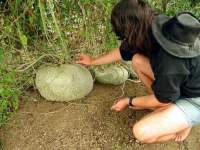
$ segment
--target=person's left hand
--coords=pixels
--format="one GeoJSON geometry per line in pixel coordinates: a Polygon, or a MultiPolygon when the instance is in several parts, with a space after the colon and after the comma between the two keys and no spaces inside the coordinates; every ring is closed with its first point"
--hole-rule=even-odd
{"type": "Polygon", "coordinates": [[[128,97],[121,99],[114,102],[113,106],[111,108],[112,111],[120,112],[124,110],[124,109],[128,107],[129,103],[129,101],[128,97]]]}

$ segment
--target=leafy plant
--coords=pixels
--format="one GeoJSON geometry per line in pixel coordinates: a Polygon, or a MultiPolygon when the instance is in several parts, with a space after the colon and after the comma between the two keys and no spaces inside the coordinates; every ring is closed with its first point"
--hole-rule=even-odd
{"type": "Polygon", "coordinates": [[[18,102],[19,104],[18,98],[20,94],[20,92],[16,86],[16,82],[15,77],[16,79],[16,74],[15,70],[9,70],[7,64],[6,66],[3,62],[4,60],[4,56],[1,49],[0,52],[0,126],[5,122],[9,114],[14,111],[18,109],[18,102]]]}

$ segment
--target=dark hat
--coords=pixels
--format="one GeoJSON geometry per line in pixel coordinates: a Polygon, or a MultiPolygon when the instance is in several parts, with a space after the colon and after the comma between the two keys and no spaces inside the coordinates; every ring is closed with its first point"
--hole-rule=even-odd
{"type": "Polygon", "coordinates": [[[192,14],[188,12],[181,12],[171,18],[167,16],[163,15],[156,16],[154,20],[153,19],[152,28],[153,34],[158,42],[162,47],[165,50],[172,55],[182,58],[189,58],[193,57],[198,56],[200,55],[200,21],[192,14]]]}

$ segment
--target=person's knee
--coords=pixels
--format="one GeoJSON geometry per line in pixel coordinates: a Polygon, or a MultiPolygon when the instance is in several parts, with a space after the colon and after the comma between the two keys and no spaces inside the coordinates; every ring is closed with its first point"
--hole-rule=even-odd
{"type": "Polygon", "coordinates": [[[138,123],[136,123],[133,127],[133,134],[136,139],[142,143],[154,143],[156,140],[156,138],[150,134],[150,130],[151,131],[149,127],[146,125],[142,125],[138,123]]]}
{"type": "Polygon", "coordinates": [[[134,70],[138,71],[144,66],[144,62],[145,56],[144,56],[140,54],[135,54],[132,59],[132,65],[134,69],[134,70]]]}

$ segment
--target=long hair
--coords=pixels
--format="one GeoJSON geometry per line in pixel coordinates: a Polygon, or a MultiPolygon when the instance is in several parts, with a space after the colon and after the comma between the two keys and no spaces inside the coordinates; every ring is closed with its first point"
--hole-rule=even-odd
{"type": "Polygon", "coordinates": [[[145,42],[149,42],[150,44],[148,34],[154,15],[155,17],[155,12],[142,0],[121,0],[120,2],[115,5],[112,11],[111,18],[111,22],[113,30],[120,40],[127,40],[128,44],[133,47],[142,47],[143,43],[145,42]]]}

